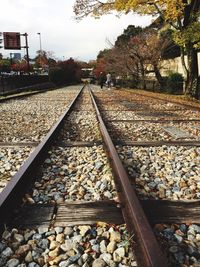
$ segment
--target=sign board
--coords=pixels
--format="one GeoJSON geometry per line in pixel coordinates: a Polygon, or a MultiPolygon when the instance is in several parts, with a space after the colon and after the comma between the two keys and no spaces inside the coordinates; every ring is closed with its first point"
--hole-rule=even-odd
{"type": "Polygon", "coordinates": [[[3,32],[4,42],[4,49],[16,50],[20,50],[21,48],[20,33],[16,32],[3,32]]]}

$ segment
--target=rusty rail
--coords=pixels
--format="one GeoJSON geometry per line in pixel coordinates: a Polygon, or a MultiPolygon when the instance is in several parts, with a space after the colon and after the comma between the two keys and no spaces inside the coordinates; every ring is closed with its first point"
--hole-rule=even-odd
{"type": "Polygon", "coordinates": [[[134,231],[137,238],[138,246],[139,246],[137,250],[138,252],[136,256],[140,267],[167,267],[167,261],[164,256],[152,230],[148,222],[140,203],[132,186],[130,183],[128,176],[124,168],[116,150],[107,130],[100,113],[92,92],[89,86],[89,90],[99,123],[100,130],[108,152],[112,168],[114,172],[115,182],[117,186],[122,192],[119,194],[121,206],[124,218],[130,233],[134,231]]]}
{"type": "Polygon", "coordinates": [[[76,100],[82,91],[84,87],[82,87],[72,101],[70,105],[67,109],[64,114],[62,114],[56,124],[52,128],[41,143],[38,145],[34,151],[11,180],[0,194],[0,232],[3,230],[4,226],[10,218],[12,214],[11,213],[16,206],[20,203],[23,196],[28,185],[30,185],[36,176],[37,170],[40,165],[42,160],[44,160],[49,148],[53,143],[63,125],[64,121],[73,107],[76,100]]]}
{"type": "Polygon", "coordinates": [[[173,99],[168,100],[164,98],[163,98],[160,96],[147,95],[143,93],[139,92],[136,93],[135,91],[134,94],[135,94],[147,97],[148,98],[150,98],[158,100],[162,100],[164,102],[169,103],[173,103],[178,105],[179,106],[183,106],[190,109],[200,111],[200,107],[194,106],[193,107],[191,102],[191,104],[187,104],[181,103],[173,99]]]}

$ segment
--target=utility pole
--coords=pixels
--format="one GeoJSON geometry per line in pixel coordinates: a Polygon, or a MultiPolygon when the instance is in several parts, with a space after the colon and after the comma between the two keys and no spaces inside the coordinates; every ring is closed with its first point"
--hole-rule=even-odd
{"type": "Polygon", "coordinates": [[[40,49],[40,54],[42,54],[42,46],[41,37],[41,33],[36,33],[39,35],[40,49]]]}
{"type": "Polygon", "coordinates": [[[30,75],[30,63],[29,54],[28,47],[29,49],[28,44],[28,37],[27,39],[28,34],[26,33],[21,35],[24,36],[25,36],[25,47],[23,48],[26,48],[26,57],[28,68],[28,72],[30,75]]]}

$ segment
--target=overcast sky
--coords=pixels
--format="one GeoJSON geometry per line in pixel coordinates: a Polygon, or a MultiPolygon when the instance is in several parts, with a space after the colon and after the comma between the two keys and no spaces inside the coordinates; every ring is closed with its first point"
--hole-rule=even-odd
{"type": "MultiPolygon", "coordinates": [[[[146,17],[141,17],[131,14],[123,16],[119,18],[113,15],[104,16],[99,19],[95,19],[90,17],[84,19],[80,22],[75,21],[73,11],[74,0],[1,0],[0,31],[5,32],[14,31],[12,32],[28,33],[29,48],[31,57],[35,57],[36,51],[40,49],[39,42],[39,37],[38,32],[41,32],[42,49],[48,51],[53,51],[57,59],[67,59],[70,57],[80,60],[89,61],[87,60],[95,59],[99,51],[109,47],[106,40],[107,38],[112,42],[116,41],[117,36],[121,34],[126,27],[130,24],[144,26],[148,25],[151,21],[151,19],[146,17]]],[[[4,55],[9,55],[10,52],[20,52],[0,49],[0,52],[4,55]]],[[[24,37],[21,37],[22,45],[24,45],[24,37]]],[[[24,56],[24,48],[21,52],[24,56]]]]}

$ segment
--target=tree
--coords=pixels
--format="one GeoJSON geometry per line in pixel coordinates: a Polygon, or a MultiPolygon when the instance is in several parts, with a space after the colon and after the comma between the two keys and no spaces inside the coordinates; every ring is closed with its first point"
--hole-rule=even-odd
{"type": "Polygon", "coordinates": [[[58,62],[56,66],[49,69],[49,76],[51,81],[58,85],[63,85],[67,84],[80,82],[81,76],[81,69],[79,65],[73,60],[75,59],[70,58],[69,60],[63,61],[58,62]]]}
{"type": "MultiPolygon", "coordinates": [[[[97,57],[98,65],[102,66],[102,61],[103,63],[104,71],[114,73],[119,76],[125,76],[123,77],[131,76],[135,83],[142,79],[143,89],[147,88],[146,87],[146,82],[145,82],[147,73],[154,72],[157,79],[161,87],[164,86],[164,81],[161,75],[160,70],[162,68],[162,64],[161,64],[164,51],[171,41],[168,37],[162,37],[158,35],[156,30],[148,28],[144,29],[140,28],[139,31],[135,31],[130,34],[129,37],[123,38],[123,34],[118,38],[114,45],[111,49],[107,49],[100,51],[97,57]]],[[[129,25],[127,29],[134,28],[129,25]]],[[[97,68],[100,69],[102,72],[102,68],[97,68]]],[[[126,30],[123,31],[126,32],[126,30]]]]}
{"type": "Polygon", "coordinates": [[[154,72],[156,78],[161,87],[164,86],[164,81],[162,76],[161,75],[160,71],[162,67],[162,63],[163,55],[165,52],[166,48],[168,48],[171,41],[167,36],[163,37],[158,35],[157,33],[158,32],[153,29],[147,29],[149,28],[145,29],[139,34],[131,39],[133,53],[133,57],[135,55],[142,60],[144,67],[142,68],[146,73],[150,71],[150,72],[154,72]],[[147,68],[150,67],[150,69],[147,68]]]}
{"type": "Polygon", "coordinates": [[[28,63],[25,61],[20,61],[22,62],[18,62],[12,65],[11,66],[11,70],[14,71],[22,73],[25,73],[33,70],[33,69],[32,65],[29,65],[28,67],[28,63]]]}
{"type": "Polygon", "coordinates": [[[143,29],[142,28],[138,26],[139,27],[135,27],[134,25],[129,25],[119,37],[118,35],[116,42],[115,41],[115,46],[120,46],[121,44],[128,43],[132,37],[136,36],[137,35],[142,32],[143,29]]]}
{"type": "Polygon", "coordinates": [[[53,54],[54,54],[54,53],[50,51],[39,50],[35,53],[37,53],[37,56],[35,58],[35,67],[40,68],[46,69],[44,68],[48,67],[54,67],[56,65],[56,61],[53,54]]]}
{"type": "Polygon", "coordinates": [[[103,1],[95,0],[76,0],[74,7],[74,11],[78,19],[80,19],[90,14],[96,17],[109,13],[111,11],[126,12],[136,12],[143,15],[147,15],[160,16],[164,21],[170,25],[174,32],[174,39],[181,47],[181,54],[182,62],[186,75],[186,86],[185,93],[197,97],[198,95],[198,73],[197,50],[200,46],[200,23],[199,19],[200,5],[200,0],[155,0],[107,0],[103,1]],[[184,56],[185,54],[187,58],[187,65],[184,56]]]}
{"type": "Polygon", "coordinates": [[[99,61],[98,59],[95,67],[93,70],[93,73],[98,80],[99,77],[101,72],[102,73],[106,73],[105,64],[106,66],[104,58],[100,58],[99,61]]]}
{"type": "Polygon", "coordinates": [[[3,72],[10,72],[11,69],[10,66],[11,68],[10,59],[1,59],[0,62],[0,73],[3,72]]]}

